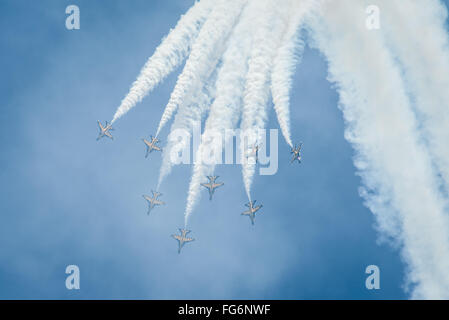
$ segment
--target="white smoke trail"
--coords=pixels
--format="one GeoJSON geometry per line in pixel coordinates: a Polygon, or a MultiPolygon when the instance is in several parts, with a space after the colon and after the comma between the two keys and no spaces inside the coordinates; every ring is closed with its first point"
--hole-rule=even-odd
{"type": "Polygon", "coordinates": [[[283,136],[288,144],[293,147],[290,131],[290,92],[292,84],[292,80],[296,65],[300,62],[304,46],[303,40],[299,38],[300,31],[300,27],[304,20],[304,16],[312,9],[313,4],[317,4],[317,2],[304,0],[294,4],[290,14],[291,16],[288,28],[283,38],[282,43],[278,50],[277,55],[275,59],[271,76],[271,90],[274,107],[283,136]]]}
{"type": "Polygon", "coordinates": [[[175,28],[171,30],[167,37],[163,41],[146,63],[140,73],[137,79],[133,84],[128,94],[122,101],[113,117],[111,123],[113,123],[125,114],[139,102],[173,71],[177,67],[179,66],[186,57],[190,50],[190,46],[197,36],[204,22],[208,16],[214,4],[214,0],[200,0],[193,5],[180,19],[175,28]]]}
{"type": "Polygon", "coordinates": [[[252,181],[255,171],[255,155],[248,155],[248,147],[259,145],[260,135],[259,129],[264,129],[267,116],[267,106],[270,92],[269,87],[270,76],[274,57],[287,23],[289,10],[291,9],[290,2],[284,2],[280,5],[270,0],[258,0],[257,5],[258,18],[253,22],[258,27],[254,34],[253,45],[250,55],[248,67],[248,71],[243,99],[243,113],[240,127],[246,138],[240,140],[240,145],[242,160],[242,173],[246,192],[249,200],[252,181]]]}
{"type": "MultiPolygon", "coordinates": [[[[399,2],[392,0],[380,0],[382,17],[386,18],[381,31],[368,31],[365,27],[365,5],[369,2],[357,0],[325,1],[326,9],[321,16],[308,20],[311,32],[319,48],[328,58],[330,80],[336,83],[340,96],[340,106],[347,124],[345,136],[356,150],[355,163],[364,185],[360,192],[368,206],[375,215],[381,230],[402,245],[402,254],[409,267],[408,281],[414,286],[412,294],[413,298],[449,298],[449,278],[445,275],[449,267],[449,220],[444,208],[447,202],[439,188],[439,181],[433,166],[433,159],[441,173],[449,192],[449,113],[446,106],[449,99],[449,40],[445,29],[446,9],[436,0],[399,2]]],[[[243,110],[240,128],[250,134],[247,141],[241,139],[242,171],[247,196],[251,200],[250,191],[255,168],[254,155],[245,160],[248,147],[259,144],[259,130],[265,127],[270,90],[280,126],[287,143],[291,146],[289,115],[289,93],[295,65],[298,61],[297,50],[301,51],[303,44],[298,35],[300,26],[311,0],[249,0],[251,9],[239,21],[239,14],[247,0],[201,0],[192,7],[163,41],[148,61],[113,117],[113,123],[133,107],[183,61],[190,52],[190,56],[173,92],[158,128],[157,135],[179,107],[170,135],[177,129],[185,129],[189,133],[201,119],[214,99],[203,137],[212,132],[235,127],[243,110]],[[228,42],[228,37],[236,23],[242,30],[234,32],[228,42]],[[223,52],[225,52],[220,70],[214,74],[223,52]],[[214,92],[216,75],[218,92],[214,92]]],[[[205,165],[197,158],[189,188],[185,217],[185,225],[199,196],[199,185],[205,174],[213,172],[214,165],[205,165]]],[[[170,142],[164,152],[159,184],[171,169],[170,152],[173,146],[170,142]]],[[[198,157],[207,145],[202,143],[199,148],[198,157]]]]}
{"type": "Polygon", "coordinates": [[[206,175],[212,175],[216,164],[204,164],[202,155],[206,146],[206,138],[214,131],[223,134],[225,129],[234,129],[240,117],[242,99],[247,69],[247,63],[251,38],[251,34],[250,30],[254,28],[253,22],[256,17],[254,6],[255,2],[251,1],[245,9],[238,24],[236,26],[231,37],[228,47],[223,57],[222,65],[218,73],[216,88],[217,95],[210,109],[209,115],[198,151],[189,188],[185,213],[185,225],[187,225],[189,217],[199,197],[200,191],[200,184],[206,175]]]}
{"type": "Polygon", "coordinates": [[[190,100],[183,101],[172,125],[170,131],[167,144],[162,153],[162,162],[157,187],[159,189],[166,176],[170,174],[173,164],[171,159],[173,152],[173,148],[176,144],[177,151],[182,150],[190,149],[190,140],[192,136],[192,132],[195,128],[195,126],[199,125],[203,116],[209,107],[215,93],[214,82],[215,74],[212,74],[206,81],[205,85],[192,94],[190,100]],[[188,134],[188,136],[183,136],[183,141],[177,141],[178,135],[180,133],[177,129],[181,129],[181,134],[188,134]]]}
{"type": "Polygon", "coordinates": [[[420,2],[410,1],[404,6],[402,2],[394,1],[381,1],[382,11],[386,23],[382,24],[382,29],[390,40],[390,45],[396,54],[399,61],[404,70],[410,94],[415,100],[415,106],[423,123],[423,129],[429,149],[432,154],[445,182],[446,192],[449,191],[449,110],[448,106],[449,96],[449,42],[445,24],[447,17],[447,9],[439,1],[430,0],[425,2],[425,6],[420,2]]]}
{"type": "MultiPolygon", "coordinates": [[[[201,123],[201,119],[213,96],[209,99],[205,99],[202,103],[190,103],[195,101],[192,91],[193,92],[201,91],[204,85],[215,82],[209,80],[211,73],[215,71],[217,64],[223,53],[227,43],[227,39],[234,27],[247,0],[237,0],[233,3],[223,0],[214,10],[209,20],[211,23],[206,22],[192,49],[192,52],[181,75],[176,87],[169,102],[162,118],[158,129],[158,133],[163,126],[175,111],[176,105],[180,104],[179,111],[171,128],[171,132],[177,129],[185,129],[188,133],[192,131],[195,125],[201,123]]],[[[160,186],[164,179],[170,172],[172,167],[172,163],[170,159],[173,143],[168,142],[163,154],[163,162],[159,178],[158,186],[160,186]]],[[[170,137],[169,141],[174,141],[170,137]]]]}
{"type": "Polygon", "coordinates": [[[219,0],[214,7],[208,19],[203,26],[196,40],[193,44],[191,52],[183,71],[178,80],[162,116],[156,135],[157,137],[160,131],[171,118],[181,103],[195,88],[203,82],[215,67],[215,63],[217,60],[217,52],[223,51],[218,48],[223,47],[223,43],[231,31],[246,1],[247,0],[235,0],[231,2],[224,0],[219,0]]]}
{"type": "Polygon", "coordinates": [[[398,67],[379,35],[365,29],[363,4],[355,0],[347,1],[341,0],[337,2],[328,2],[323,15],[324,19],[311,22],[312,32],[320,50],[326,55],[329,63],[330,80],[336,83],[340,96],[340,105],[347,123],[345,136],[353,145],[357,152],[355,163],[366,189],[361,193],[370,209],[377,217],[381,229],[398,238],[402,245],[402,254],[411,269],[408,276],[410,283],[414,285],[412,298],[449,298],[449,278],[446,273],[449,268],[448,225],[443,211],[444,203],[439,192],[429,156],[422,151],[426,149],[417,133],[417,123],[408,101],[398,67]]]}

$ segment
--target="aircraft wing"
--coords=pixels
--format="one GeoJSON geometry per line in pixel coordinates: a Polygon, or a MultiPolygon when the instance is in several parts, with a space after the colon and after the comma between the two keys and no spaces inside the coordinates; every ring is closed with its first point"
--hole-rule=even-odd
{"type": "Polygon", "coordinates": [[[104,134],[105,135],[112,139],[113,139],[112,135],[107,131],[105,131],[104,134]]]}
{"type": "Polygon", "coordinates": [[[163,205],[166,204],[162,201],[158,200],[154,200],[153,203],[155,205],[163,205]]]}
{"type": "Polygon", "coordinates": [[[292,164],[294,162],[296,158],[296,154],[295,154],[292,159],[291,162],[292,164]]]}
{"type": "Polygon", "coordinates": [[[184,242],[190,242],[195,240],[192,238],[184,238],[184,242]]]}
{"type": "Polygon", "coordinates": [[[209,189],[212,187],[210,183],[201,183],[201,186],[205,187],[209,189]]]}
{"type": "Polygon", "coordinates": [[[161,151],[161,148],[155,145],[154,146],[153,144],[152,149],[159,151],[161,151]]]}
{"type": "Polygon", "coordinates": [[[182,237],[178,235],[172,235],[173,238],[179,241],[182,241],[182,237]]]}
{"type": "Polygon", "coordinates": [[[223,183],[214,183],[214,185],[213,183],[211,187],[214,188],[212,189],[217,188],[221,186],[225,184],[223,183]]]}

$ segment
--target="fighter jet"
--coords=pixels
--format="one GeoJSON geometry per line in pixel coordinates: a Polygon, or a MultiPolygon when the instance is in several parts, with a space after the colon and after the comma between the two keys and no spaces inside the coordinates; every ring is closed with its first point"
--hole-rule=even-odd
{"type": "Polygon", "coordinates": [[[293,159],[292,157],[291,163],[293,163],[296,159],[300,164],[301,162],[301,156],[300,152],[302,147],[302,143],[300,143],[300,144],[297,148],[296,144],[295,147],[291,149],[291,154],[293,154],[293,159]]]}
{"type": "Polygon", "coordinates": [[[247,155],[248,158],[252,157],[256,158],[255,159],[257,163],[258,156],[258,154],[259,148],[260,146],[256,144],[255,143],[252,147],[251,145],[251,150],[248,150],[247,155]]]}
{"type": "Polygon", "coordinates": [[[178,254],[180,254],[181,250],[185,243],[193,241],[195,239],[186,237],[187,234],[191,232],[190,230],[182,229],[180,228],[179,230],[181,234],[182,235],[172,235],[173,238],[178,241],[178,254]]]}
{"type": "Polygon", "coordinates": [[[158,197],[162,195],[161,193],[151,190],[153,197],[147,196],[148,195],[143,195],[143,198],[147,201],[148,201],[149,208],[148,209],[148,215],[149,215],[151,210],[157,205],[165,205],[165,203],[157,199],[158,197]]]}
{"type": "Polygon", "coordinates": [[[211,201],[214,193],[215,189],[225,184],[223,183],[215,183],[216,179],[220,176],[208,176],[206,177],[210,180],[209,181],[208,183],[201,183],[201,187],[202,186],[208,189],[210,198],[211,201]]]}
{"type": "Polygon", "coordinates": [[[147,148],[145,158],[147,158],[149,154],[150,153],[154,150],[159,151],[163,150],[158,146],[155,144],[159,141],[156,137],[152,137],[151,135],[151,142],[142,137],[142,139],[145,144],[147,148]]]}
{"type": "Polygon", "coordinates": [[[254,200],[244,205],[250,209],[240,214],[242,215],[246,215],[250,218],[252,225],[254,225],[255,215],[256,212],[261,208],[262,208],[262,205],[255,206],[255,204],[256,200],[254,200]]]}
{"type": "Polygon", "coordinates": [[[98,122],[97,120],[98,124],[100,130],[98,138],[97,136],[97,141],[103,137],[106,136],[110,138],[110,139],[114,139],[109,131],[110,130],[115,130],[111,127],[113,126],[107,122],[109,121],[106,121],[106,125],[104,127],[99,120],[98,122]]]}

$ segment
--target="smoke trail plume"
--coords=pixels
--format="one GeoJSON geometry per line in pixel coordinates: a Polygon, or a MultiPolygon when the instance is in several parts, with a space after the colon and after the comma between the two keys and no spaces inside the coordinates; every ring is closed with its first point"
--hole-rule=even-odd
{"type": "Polygon", "coordinates": [[[255,32],[248,65],[248,71],[243,99],[243,111],[240,129],[245,133],[245,139],[241,139],[240,144],[242,159],[242,173],[246,192],[249,199],[251,199],[250,192],[252,181],[255,171],[256,155],[248,155],[249,148],[260,144],[259,129],[264,129],[267,118],[267,105],[269,98],[269,81],[274,57],[287,24],[289,8],[291,10],[290,2],[285,2],[285,6],[278,6],[273,1],[267,0],[261,0],[257,2],[257,12],[259,12],[255,25],[259,26],[255,32]]]}
{"type": "MultiPolygon", "coordinates": [[[[171,157],[174,152],[173,149],[176,144],[177,150],[178,151],[190,149],[190,141],[193,131],[198,124],[210,105],[215,92],[214,81],[208,80],[211,84],[200,88],[194,93],[192,95],[190,100],[184,102],[176,115],[170,130],[167,144],[162,153],[162,162],[157,187],[159,189],[166,176],[170,174],[173,165],[171,157]],[[177,141],[178,135],[179,133],[177,129],[182,130],[181,134],[186,134],[189,136],[183,136],[183,141],[177,141]]],[[[211,79],[215,78],[215,73],[209,78],[211,79]]]]}
{"type": "Polygon", "coordinates": [[[449,192],[449,110],[448,106],[449,96],[449,39],[444,25],[447,18],[447,10],[439,1],[429,0],[423,7],[421,2],[409,1],[406,6],[397,1],[385,1],[381,2],[386,22],[382,27],[389,39],[389,43],[404,71],[406,81],[409,89],[409,93],[414,99],[415,107],[422,122],[423,132],[436,165],[444,180],[446,192],[449,192]]]}
{"type": "MultiPolygon", "coordinates": [[[[203,101],[205,103],[185,103],[191,101],[192,93],[202,89],[203,83],[211,83],[207,80],[215,69],[227,43],[227,39],[233,28],[247,0],[237,0],[230,4],[227,0],[223,0],[213,11],[210,18],[203,27],[193,48],[190,56],[174,90],[160,123],[158,133],[174,112],[178,104],[180,104],[180,109],[170,130],[184,129],[190,133],[196,124],[201,123],[202,116],[210,104],[211,99],[203,101]]],[[[158,186],[162,183],[163,179],[168,175],[171,170],[172,164],[170,158],[171,151],[173,144],[169,143],[165,149],[163,157],[163,163],[159,179],[158,186]]]]}
{"type": "Polygon", "coordinates": [[[111,123],[113,123],[125,114],[138,103],[162,81],[177,67],[181,64],[190,51],[190,47],[192,43],[197,36],[204,22],[212,9],[214,2],[213,0],[202,0],[197,2],[190,8],[186,14],[181,17],[176,27],[170,31],[170,32],[146,63],[140,73],[137,79],[133,84],[128,94],[122,101],[113,117],[111,123]]]}
{"type": "Polygon", "coordinates": [[[368,206],[377,218],[381,229],[397,237],[402,246],[402,254],[410,269],[408,279],[413,288],[412,298],[449,298],[449,279],[446,274],[449,267],[448,225],[444,210],[444,204],[432,169],[431,158],[424,152],[425,148],[418,134],[416,119],[406,95],[400,71],[382,39],[377,33],[369,33],[364,27],[362,4],[356,1],[337,2],[328,2],[322,20],[317,19],[312,24],[312,32],[319,49],[326,55],[329,63],[330,80],[336,84],[340,95],[340,106],[345,118],[347,127],[345,136],[353,145],[356,151],[355,163],[364,184],[361,194],[365,199],[368,206]]]}
{"type": "Polygon", "coordinates": [[[225,0],[219,0],[205,23],[192,47],[191,53],[171,95],[170,99],[165,109],[157,130],[156,137],[160,131],[171,118],[179,106],[193,90],[206,80],[208,75],[214,70],[217,61],[219,57],[219,53],[223,51],[224,43],[237,19],[242,8],[247,0],[236,0],[232,2],[225,0]]]}
{"type": "Polygon", "coordinates": [[[247,196],[251,201],[251,186],[256,167],[256,155],[247,153],[255,145],[260,145],[259,129],[265,129],[270,92],[281,130],[286,141],[291,146],[289,95],[295,66],[299,61],[304,44],[299,36],[301,28],[307,27],[313,43],[326,57],[329,67],[329,80],[334,83],[340,96],[340,105],[346,124],[345,136],[355,149],[355,165],[362,180],[361,195],[375,216],[382,234],[400,245],[402,255],[408,267],[408,281],[414,298],[449,298],[449,229],[448,201],[449,187],[449,113],[446,108],[449,96],[449,41],[445,23],[448,13],[439,0],[411,1],[377,0],[381,8],[381,30],[366,29],[366,0],[278,0],[201,0],[192,7],[163,41],[148,61],[113,117],[113,123],[133,107],[188,56],[186,63],[167,105],[157,131],[157,135],[175,114],[167,145],[164,149],[159,185],[172,168],[170,155],[175,145],[172,139],[179,128],[190,134],[209,111],[190,183],[185,212],[185,225],[199,197],[200,184],[205,175],[214,173],[215,163],[203,163],[203,155],[213,143],[206,141],[212,134],[236,127],[239,121],[243,136],[238,147],[241,155],[243,180],[247,196]]]}
{"type": "Polygon", "coordinates": [[[253,22],[256,17],[253,1],[245,9],[238,24],[234,30],[227,49],[223,57],[222,65],[218,73],[216,88],[216,95],[215,100],[211,106],[209,115],[198,151],[189,188],[185,213],[185,225],[187,225],[188,219],[199,196],[200,190],[200,184],[206,175],[212,175],[216,164],[207,164],[203,162],[202,155],[206,148],[207,138],[214,132],[219,132],[223,135],[225,129],[234,129],[240,116],[243,93],[247,69],[247,62],[251,38],[248,31],[255,26],[253,22]]]}
{"type": "Polygon", "coordinates": [[[294,4],[290,13],[291,16],[287,30],[283,37],[281,46],[279,48],[275,59],[271,76],[271,91],[274,107],[283,136],[290,147],[293,147],[290,131],[290,92],[292,84],[292,79],[295,69],[301,58],[304,47],[304,41],[299,37],[301,23],[303,23],[305,14],[311,10],[313,2],[305,0],[294,4]]]}

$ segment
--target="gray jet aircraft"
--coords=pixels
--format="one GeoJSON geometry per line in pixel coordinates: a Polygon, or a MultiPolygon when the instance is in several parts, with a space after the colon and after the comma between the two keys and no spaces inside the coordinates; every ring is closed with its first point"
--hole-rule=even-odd
{"type": "Polygon", "coordinates": [[[107,122],[109,121],[106,121],[106,125],[104,127],[99,120],[98,122],[97,120],[98,124],[100,130],[98,138],[97,136],[97,141],[103,137],[106,136],[110,138],[111,139],[113,139],[112,135],[110,134],[109,130],[115,130],[111,127],[113,126],[107,122]]]}
{"type": "Polygon", "coordinates": [[[301,144],[297,147],[293,148],[291,150],[291,154],[293,154],[293,159],[292,157],[291,163],[293,163],[296,159],[300,164],[301,162],[301,154],[300,152],[302,147],[302,143],[299,143],[301,144]]]}
{"type": "Polygon", "coordinates": [[[254,200],[244,205],[249,208],[249,209],[241,214],[242,215],[246,215],[250,218],[252,225],[254,225],[255,215],[256,212],[261,208],[262,208],[262,205],[259,205],[255,206],[255,204],[256,200],[254,200]]]}
{"type": "Polygon", "coordinates": [[[148,209],[148,215],[149,215],[152,209],[157,205],[165,205],[165,203],[157,199],[158,197],[162,195],[161,193],[151,190],[153,197],[147,196],[148,195],[143,195],[143,198],[147,201],[148,201],[149,208],[148,209]]]}
{"type": "Polygon", "coordinates": [[[187,234],[191,232],[190,230],[182,229],[180,228],[179,230],[181,234],[182,235],[172,235],[173,238],[178,241],[178,254],[180,254],[182,247],[188,242],[195,241],[193,240],[195,239],[186,237],[187,234]]]}
{"type": "Polygon", "coordinates": [[[201,183],[201,187],[202,186],[208,189],[210,198],[211,201],[216,188],[220,187],[221,186],[225,184],[223,183],[215,183],[216,179],[220,176],[208,176],[206,177],[210,180],[209,181],[208,183],[201,183]]]}
{"type": "Polygon", "coordinates": [[[248,158],[250,158],[254,157],[254,158],[257,163],[258,159],[258,154],[260,146],[260,145],[255,144],[253,145],[252,145],[250,150],[247,150],[246,156],[248,160],[248,158]]]}
{"type": "Polygon", "coordinates": [[[158,151],[162,151],[162,149],[158,146],[155,144],[159,141],[156,137],[152,137],[151,135],[151,141],[149,141],[144,138],[142,138],[142,142],[143,141],[147,148],[145,158],[147,158],[150,153],[154,150],[158,151]]]}

